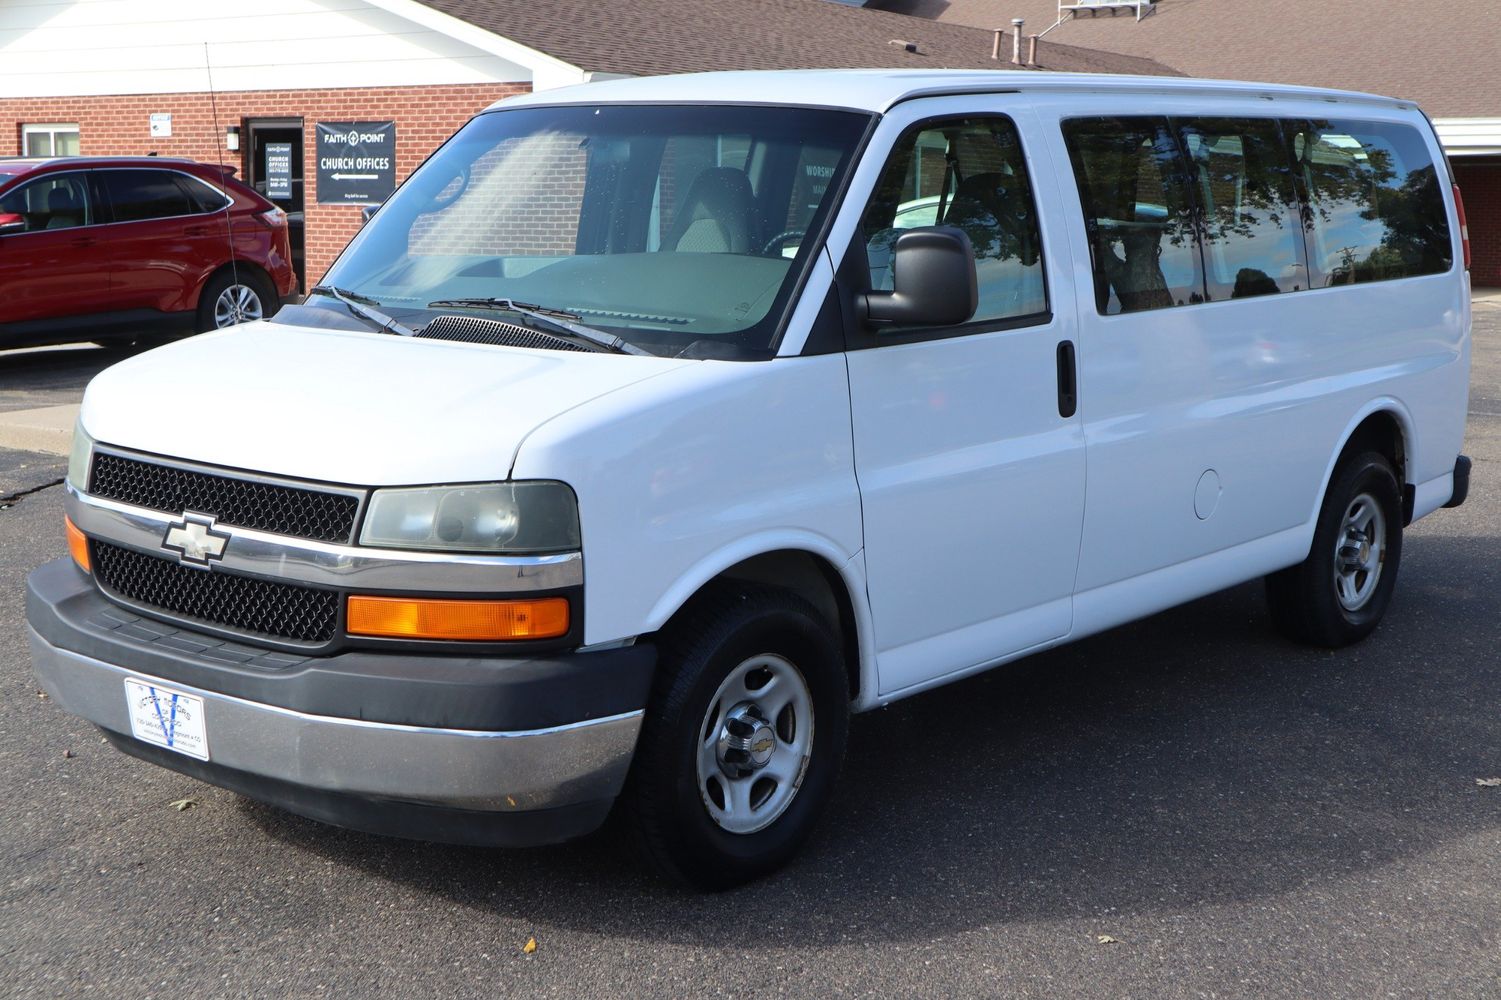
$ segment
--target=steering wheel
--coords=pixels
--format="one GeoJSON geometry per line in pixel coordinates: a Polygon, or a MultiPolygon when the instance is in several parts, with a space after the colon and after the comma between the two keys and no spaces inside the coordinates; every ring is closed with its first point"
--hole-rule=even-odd
{"type": "Polygon", "coordinates": [[[772,255],[774,250],[780,251],[783,245],[795,239],[799,240],[807,235],[805,230],[786,230],[769,239],[760,251],[763,256],[772,255]]]}

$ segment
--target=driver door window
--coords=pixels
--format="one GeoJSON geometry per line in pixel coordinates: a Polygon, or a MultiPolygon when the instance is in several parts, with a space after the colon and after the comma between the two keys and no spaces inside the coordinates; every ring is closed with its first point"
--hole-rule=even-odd
{"type": "Polygon", "coordinates": [[[0,214],[20,214],[25,220],[25,232],[74,228],[93,224],[95,220],[93,202],[89,195],[89,188],[83,173],[70,173],[36,180],[19,188],[0,199],[0,214]]]}
{"type": "Polygon", "coordinates": [[[1013,124],[1006,118],[990,117],[924,123],[911,129],[897,143],[861,223],[873,291],[892,289],[891,259],[896,240],[905,230],[937,225],[958,227],[968,236],[975,253],[980,302],[971,323],[984,323],[1045,313],[1047,306],[1037,215],[1020,143],[1013,124]]]}

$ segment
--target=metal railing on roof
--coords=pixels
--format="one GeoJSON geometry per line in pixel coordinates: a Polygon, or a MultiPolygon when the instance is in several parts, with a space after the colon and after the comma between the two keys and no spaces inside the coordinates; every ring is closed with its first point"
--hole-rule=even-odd
{"type": "Polygon", "coordinates": [[[1134,11],[1136,21],[1140,21],[1146,14],[1150,14],[1155,8],[1154,0],[1070,0],[1059,0],[1058,7],[1059,22],[1069,17],[1077,17],[1081,13],[1087,11],[1092,17],[1102,11],[1107,11],[1113,16],[1120,10],[1130,10],[1134,11]]]}

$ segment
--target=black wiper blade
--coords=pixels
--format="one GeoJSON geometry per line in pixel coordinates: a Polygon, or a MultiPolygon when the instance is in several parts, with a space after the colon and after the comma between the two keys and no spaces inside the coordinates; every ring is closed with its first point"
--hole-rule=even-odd
{"type": "Polygon", "coordinates": [[[318,294],[333,298],[347,307],[350,312],[374,325],[379,333],[391,333],[408,337],[415,336],[415,332],[398,321],[373,307],[378,304],[377,300],[333,286],[320,285],[312,288],[308,294],[318,294]]]}
{"type": "Polygon", "coordinates": [[[613,335],[578,322],[579,317],[566,311],[546,308],[536,304],[519,302],[508,297],[441,299],[428,303],[428,308],[457,308],[508,311],[537,322],[554,331],[560,331],[613,352],[643,356],[651,356],[649,352],[613,335]]]}

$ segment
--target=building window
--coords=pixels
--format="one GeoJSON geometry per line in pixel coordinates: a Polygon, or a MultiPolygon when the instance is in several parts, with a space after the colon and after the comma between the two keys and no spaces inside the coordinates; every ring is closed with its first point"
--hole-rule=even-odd
{"type": "Polygon", "coordinates": [[[23,155],[36,157],[67,156],[79,155],[79,126],[75,123],[71,124],[26,124],[22,126],[22,143],[23,155]]]}

